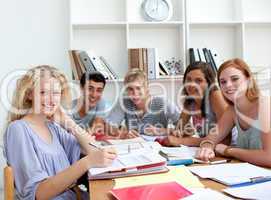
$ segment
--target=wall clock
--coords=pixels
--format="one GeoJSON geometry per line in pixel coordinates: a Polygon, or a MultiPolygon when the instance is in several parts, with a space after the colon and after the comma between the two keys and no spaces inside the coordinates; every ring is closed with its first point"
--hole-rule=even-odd
{"type": "Polygon", "coordinates": [[[142,10],[144,18],[149,21],[160,21],[169,20],[172,16],[173,11],[172,4],[170,0],[144,0],[142,4],[142,10]]]}

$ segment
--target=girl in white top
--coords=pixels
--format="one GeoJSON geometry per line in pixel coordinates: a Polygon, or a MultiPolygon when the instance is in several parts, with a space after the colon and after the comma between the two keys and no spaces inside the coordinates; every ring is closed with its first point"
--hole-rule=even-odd
{"type": "Polygon", "coordinates": [[[208,160],[214,157],[216,153],[223,156],[233,157],[237,159],[257,165],[271,167],[271,140],[270,117],[270,103],[269,98],[261,96],[257,85],[247,64],[243,60],[236,58],[225,62],[221,65],[218,71],[218,80],[225,99],[229,102],[230,105],[218,122],[218,130],[207,136],[207,139],[201,142],[201,148],[197,155],[197,157],[204,160],[208,160]],[[237,143],[237,147],[228,146],[223,144],[219,144],[223,138],[227,136],[234,125],[236,125],[238,132],[237,143]]]}

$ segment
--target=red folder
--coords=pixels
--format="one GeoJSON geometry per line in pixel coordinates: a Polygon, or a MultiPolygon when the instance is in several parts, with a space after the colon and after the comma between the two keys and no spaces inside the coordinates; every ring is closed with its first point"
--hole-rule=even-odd
{"type": "Polygon", "coordinates": [[[156,184],[151,184],[147,185],[130,187],[118,189],[113,189],[110,191],[116,199],[121,200],[178,200],[187,196],[191,195],[192,193],[177,183],[175,182],[170,182],[166,183],[156,184]]]}

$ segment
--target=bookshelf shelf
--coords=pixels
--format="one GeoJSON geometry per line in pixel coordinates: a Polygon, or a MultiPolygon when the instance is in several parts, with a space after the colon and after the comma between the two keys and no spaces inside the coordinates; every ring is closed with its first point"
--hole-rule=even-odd
{"type": "Polygon", "coordinates": [[[240,57],[247,61],[251,66],[271,66],[271,58],[268,53],[271,52],[271,41],[270,37],[271,33],[271,0],[265,0],[171,0],[173,7],[173,15],[168,21],[156,22],[151,22],[144,19],[141,9],[141,5],[144,0],[71,0],[71,40],[70,49],[94,50],[95,54],[104,56],[121,79],[123,78],[128,68],[128,63],[127,48],[151,48],[153,47],[158,49],[158,56],[161,61],[167,60],[173,57],[182,61],[185,68],[189,63],[188,48],[208,48],[215,52],[219,57],[219,64],[227,59],[235,57],[240,57]]]}
{"type": "Polygon", "coordinates": [[[76,23],[72,24],[72,28],[75,29],[82,29],[87,28],[85,29],[98,28],[107,28],[114,27],[112,28],[117,27],[126,27],[124,26],[128,23],[124,22],[114,22],[110,23],[106,22],[101,22],[103,23],[76,23]]]}
{"type": "Polygon", "coordinates": [[[185,54],[185,14],[184,10],[185,6],[185,0],[171,0],[173,7],[173,15],[169,21],[155,22],[145,20],[142,14],[141,5],[144,0],[98,0],[71,0],[71,49],[86,50],[93,50],[95,54],[104,56],[121,80],[123,78],[128,69],[128,53],[127,48],[158,48],[158,57],[160,61],[170,60],[173,57],[183,62],[184,66],[186,65],[185,54]]]}

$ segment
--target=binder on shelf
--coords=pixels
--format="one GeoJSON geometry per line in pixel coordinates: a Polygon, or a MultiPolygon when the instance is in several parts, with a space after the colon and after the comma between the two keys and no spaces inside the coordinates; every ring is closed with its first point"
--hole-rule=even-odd
{"type": "Polygon", "coordinates": [[[109,71],[112,75],[114,78],[115,79],[119,78],[118,77],[117,75],[109,64],[103,56],[98,57],[100,58],[101,62],[103,62],[106,67],[107,67],[109,71]]]}
{"type": "Polygon", "coordinates": [[[79,80],[79,77],[77,69],[74,58],[73,59],[73,54],[71,50],[68,51],[68,52],[70,60],[71,67],[72,71],[73,78],[77,80],[79,80]]]}
{"type": "Polygon", "coordinates": [[[201,61],[202,61],[199,48],[197,48],[197,53],[199,63],[201,61]]]}
{"type": "Polygon", "coordinates": [[[200,62],[199,53],[198,55],[197,49],[194,49],[194,52],[195,62],[200,62]]]}
{"type": "Polygon", "coordinates": [[[131,48],[133,49],[128,49],[128,57],[129,69],[136,68],[138,68],[146,73],[148,77],[148,79],[155,79],[159,77],[159,64],[158,60],[157,49],[153,48],[131,48]]]}
{"type": "Polygon", "coordinates": [[[210,64],[210,65],[212,68],[213,70],[213,67],[211,65],[210,56],[209,56],[207,48],[203,48],[202,50],[203,50],[204,55],[206,62],[206,63],[210,64]]]}
{"type": "Polygon", "coordinates": [[[80,62],[78,57],[76,53],[79,50],[69,50],[70,60],[71,58],[72,69],[74,69],[73,72],[74,77],[78,80],[80,80],[81,77],[84,72],[80,62]]]}
{"type": "Polygon", "coordinates": [[[144,71],[144,63],[143,48],[136,48],[132,49],[128,49],[128,57],[129,69],[135,68],[139,68],[140,70],[144,71]]]}
{"type": "Polygon", "coordinates": [[[158,58],[157,53],[157,49],[153,48],[148,48],[147,51],[147,62],[148,74],[148,78],[151,79],[155,79],[159,77],[159,73],[158,68],[159,70],[158,58]]]}
{"type": "Polygon", "coordinates": [[[80,69],[82,73],[82,74],[86,72],[87,70],[83,62],[81,61],[80,54],[82,51],[78,50],[79,51],[74,51],[77,61],[79,65],[80,69]]]}
{"type": "Polygon", "coordinates": [[[203,49],[205,48],[202,49],[201,47],[200,49],[197,50],[199,50],[200,58],[202,62],[207,62],[206,57],[205,57],[203,49]]]}
{"type": "Polygon", "coordinates": [[[90,72],[92,71],[96,71],[96,70],[90,59],[88,55],[85,51],[81,51],[79,54],[80,59],[81,61],[84,65],[86,69],[86,71],[90,72]]]}
{"type": "Polygon", "coordinates": [[[107,70],[106,69],[101,62],[99,58],[100,57],[98,57],[91,51],[87,51],[87,53],[90,59],[96,70],[103,74],[104,75],[106,79],[111,79],[111,77],[107,70]]]}
{"type": "Polygon", "coordinates": [[[164,199],[171,200],[178,200],[193,194],[188,190],[179,184],[175,182],[168,182],[166,183],[162,183],[145,185],[129,187],[125,188],[116,189],[112,189],[110,192],[116,199],[121,200],[166,200],[164,199]]]}
{"type": "Polygon", "coordinates": [[[218,68],[217,64],[214,59],[214,57],[210,49],[208,50],[208,54],[210,58],[212,64],[216,72],[217,72],[218,68]]]}
{"type": "Polygon", "coordinates": [[[194,48],[189,48],[189,58],[190,64],[191,64],[195,62],[195,55],[194,48]]]}
{"type": "Polygon", "coordinates": [[[73,74],[73,77],[79,81],[81,77],[84,72],[88,71],[89,72],[94,71],[98,71],[104,75],[106,79],[116,79],[116,75],[111,68],[109,70],[109,64],[105,61],[104,57],[97,57],[93,52],[89,52],[78,50],[69,50],[69,55],[71,62],[71,66],[73,74]]]}

